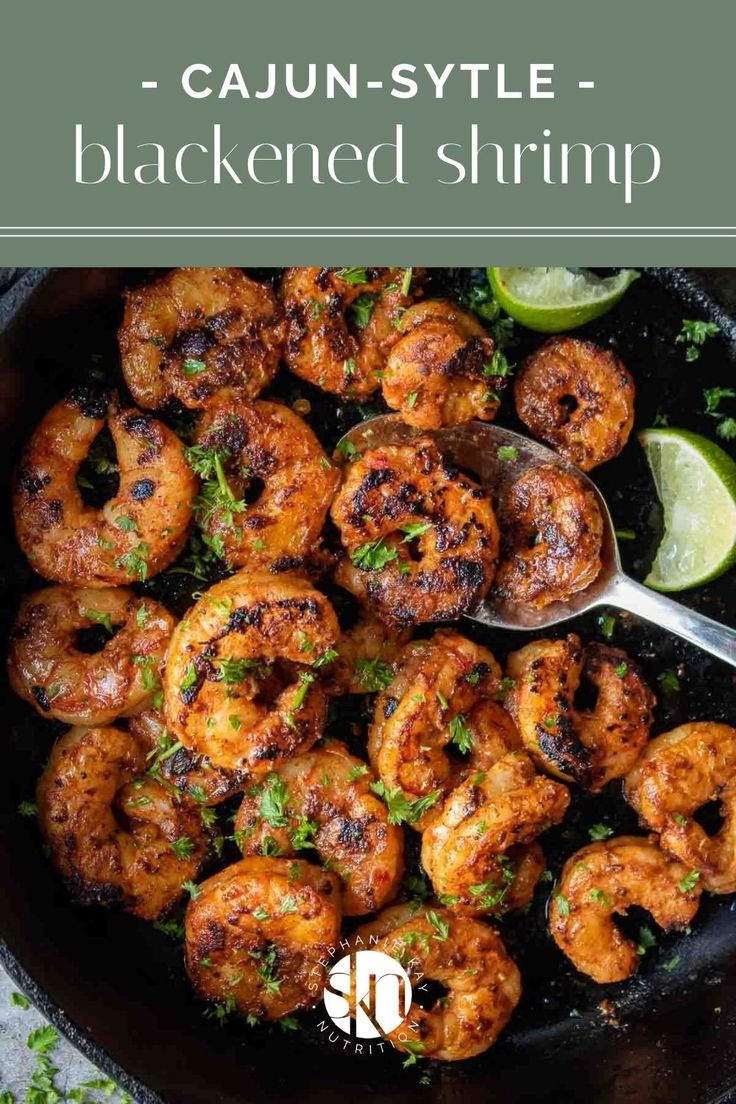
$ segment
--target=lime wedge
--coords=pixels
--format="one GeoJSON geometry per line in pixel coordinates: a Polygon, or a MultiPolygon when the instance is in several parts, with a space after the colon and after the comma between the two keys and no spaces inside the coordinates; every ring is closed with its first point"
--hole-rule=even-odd
{"type": "Polygon", "coordinates": [[[722,448],[701,435],[689,431],[667,428],[654,428],[641,431],[639,438],[647,457],[664,513],[664,534],[645,584],[660,591],[679,591],[705,583],[720,575],[736,563],[736,463],[722,448]]]}
{"type": "Polygon", "coordinates": [[[541,333],[557,333],[576,328],[604,314],[616,304],[639,275],[636,270],[622,269],[615,275],[603,279],[584,269],[574,270],[562,267],[510,268],[488,267],[487,272],[489,281],[497,301],[505,312],[524,326],[541,333]]]}

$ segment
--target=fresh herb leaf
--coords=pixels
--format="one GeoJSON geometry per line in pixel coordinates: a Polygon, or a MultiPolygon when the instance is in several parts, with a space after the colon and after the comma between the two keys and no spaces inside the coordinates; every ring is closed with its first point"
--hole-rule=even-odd
{"type": "Polygon", "coordinates": [[[390,666],[379,659],[364,659],[358,658],[355,664],[355,673],[362,689],[369,693],[386,690],[393,680],[394,674],[393,670],[390,666]]]}
{"type": "Polygon", "coordinates": [[[393,547],[387,545],[383,538],[378,538],[359,546],[350,555],[352,563],[361,570],[370,571],[379,571],[398,558],[397,550],[393,547]]]}

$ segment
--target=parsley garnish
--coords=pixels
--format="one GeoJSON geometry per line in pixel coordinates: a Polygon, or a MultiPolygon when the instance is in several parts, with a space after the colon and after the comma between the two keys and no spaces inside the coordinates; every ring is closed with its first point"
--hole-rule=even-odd
{"type": "Polygon", "coordinates": [[[370,571],[381,571],[385,566],[398,558],[397,550],[393,547],[387,545],[383,538],[378,538],[359,546],[350,555],[352,563],[361,570],[370,571]]]}
{"type": "Polygon", "coordinates": [[[588,829],[589,838],[593,841],[601,841],[613,836],[613,829],[602,823],[596,823],[588,829]]]}
{"type": "Polygon", "coordinates": [[[394,673],[392,667],[378,659],[357,659],[355,665],[355,673],[362,688],[369,693],[376,692],[386,689],[393,680],[394,673]]]}
{"type": "Polygon", "coordinates": [[[700,871],[693,869],[678,882],[678,890],[682,893],[688,893],[694,889],[700,878],[700,871]]]}
{"type": "Polygon", "coordinates": [[[188,358],[183,361],[183,368],[184,374],[188,377],[192,377],[198,375],[206,369],[206,362],[198,359],[188,358]]]}
{"type": "Polygon", "coordinates": [[[286,806],[289,800],[289,795],[287,787],[277,774],[273,773],[268,775],[261,792],[259,806],[259,813],[270,826],[276,828],[285,827],[288,823],[288,818],[286,814],[286,806]]]}
{"type": "Polygon", "coordinates": [[[399,825],[405,822],[411,824],[419,820],[440,798],[442,793],[441,789],[437,789],[422,797],[409,801],[399,786],[389,790],[380,779],[370,785],[371,790],[383,799],[387,805],[389,823],[399,825]]]}
{"type": "Polygon", "coordinates": [[[456,745],[461,754],[468,754],[472,751],[474,744],[472,733],[463,714],[457,714],[451,721],[449,725],[450,741],[456,745]]]}

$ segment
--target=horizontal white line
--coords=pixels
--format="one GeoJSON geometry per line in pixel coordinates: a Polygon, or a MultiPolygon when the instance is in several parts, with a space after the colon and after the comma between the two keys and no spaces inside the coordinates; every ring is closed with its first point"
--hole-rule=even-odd
{"type": "Polygon", "coordinates": [[[527,225],[521,226],[455,226],[451,225],[417,226],[376,225],[372,226],[308,225],[295,226],[287,225],[231,226],[219,225],[207,226],[99,225],[82,226],[74,225],[60,225],[56,226],[9,225],[0,226],[0,230],[82,230],[130,230],[163,231],[181,230],[192,231],[244,231],[248,230],[261,231],[271,230],[342,231],[388,230],[393,231],[423,230],[438,231],[541,231],[586,231],[590,230],[631,231],[736,231],[736,226],[673,226],[667,225],[645,226],[621,226],[617,225],[583,226],[550,225],[546,226],[527,225]]]}
{"type": "Polygon", "coordinates": [[[394,240],[425,239],[451,240],[460,239],[517,239],[524,240],[547,239],[582,240],[603,239],[631,240],[664,239],[701,240],[708,239],[736,239],[736,234],[660,234],[642,233],[610,234],[600,233],[571,236],[566,234],[548,233],[536,234],[518,233],[466,233],[452,234],[382,233],[378,232],[351,234],[299,233],[224,233],[207,234],[185,233],[95,233],[91,234],[57,233],[42,234],[38,233],[0,233],[0,238],[5,239],[19,238],[49,240],[58,238],[91,239],[144,239],[177,238],[197,240],[226,239],[294,239],[348,240],[369,239],[394,240]]]}
{"type": "Polygon", "coordinates": [[[595,88],[595,81],[579,81],[578,85],[580,89],[591,89],[595,88]]]}
{"type": "Polygon", "coordinates": [[[158,81],[142,81],[140,86],[144,89],[157,89],[158,85],[158,81]]]}

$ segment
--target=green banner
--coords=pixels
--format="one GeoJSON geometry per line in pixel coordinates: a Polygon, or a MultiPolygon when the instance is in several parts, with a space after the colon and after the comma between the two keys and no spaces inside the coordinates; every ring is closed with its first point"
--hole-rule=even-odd
{"type": "Polygon", "coordinates": [[[733,209],[732,77],[736,8],[720,0],[593,3],[588,0],[463,0],[399,4],[386,0],[350,5],[334,0],[256,4],[241,0],[126,0],[125,5],[96,0],[9,0],[3,7],[0,67],[2,153],[0,259],[7,264],[349,263],[476,263],[697,264],[731,262],[736,231],[733,209]]]}

